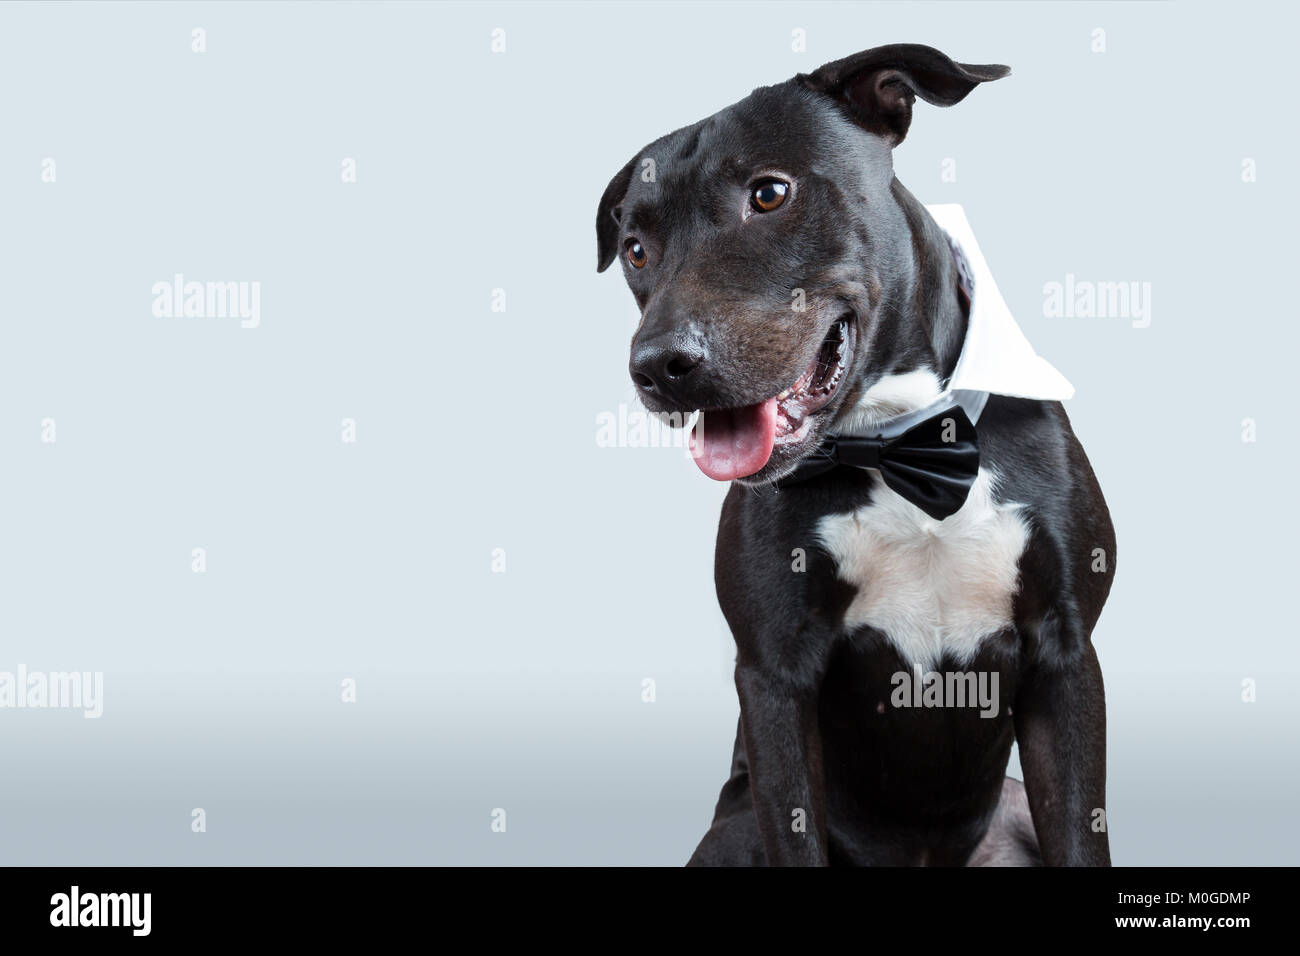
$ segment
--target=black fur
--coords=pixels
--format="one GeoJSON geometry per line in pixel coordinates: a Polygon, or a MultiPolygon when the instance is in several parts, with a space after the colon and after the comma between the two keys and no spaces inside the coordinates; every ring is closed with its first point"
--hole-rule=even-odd
{"type": "Polygon", "coordinates": [[[633,343],[633,366],[648,353],[691,356],[692,374],[640,388],[650,409],[676,412],[751,404],[775,394],[808,365],[834,322],[849,317],[855,342],[848,377],[800,444],[776,450],[763,471],[732,485],[721,514],[715,572],[719,600],[738,644],[736,679],[742,712],[732,764],[712,825],[692,859],[693,864],[961,864],[1003,859],[1077,865],[1109,864],[1107,834],[1093,824],[1105,801],[1105,718],[1101,676],[1089,636],[1109,592],[1116,544],[1101,491],[1060,404],[991,396],[978,425],[982,460],[997,469],[999,499],[1021,503],[1029,533],[1011,627],[987,640],[965,670],[999,672],[1002,710],[991,720],[970,710],[886,708],[892,675],[909,667],[881,634],[868,627],[846,630],[843,615],[855,593],[813,535],[819,518],[864,507],[879,490],[871,473],[837,470],[777,493],[771,485],[813,449],[868,387],[885,375],[926,367],[946,380],[957,362],[967,323],[950,254],[939,227],[893,176],[891,150],[908,132],[913,97],[952,106],[978,84],[1007,75],[1006,67],[960,65],[928,47],[897,45],[870,50],[752,94],[732,107],[647,145],[610,182],[597,211],[598,263],[602,270],[618,257],[643,315],[633,343]],[[748,219],[743,210],[753,183],[776,172],[795,184],[787,208],[748,219]],[[1004,780],[1012,741],[1018,739],[1032,825],[1017,786],[1004,780]],[[637,269],[623,252],[632,240],[644,247],[648,261],[637,269]],[[806,573],[790,573],[790,557],[796,547],[808,552],[806,573]],[[807,812],[806,833],[791,828],[791,808],[807,812]],[[806,312],[790,309],[797,289],[806,294],[806,312]],[[1094,548],[1105,553],[1105,572],[1092,570],[1094,548]]]}

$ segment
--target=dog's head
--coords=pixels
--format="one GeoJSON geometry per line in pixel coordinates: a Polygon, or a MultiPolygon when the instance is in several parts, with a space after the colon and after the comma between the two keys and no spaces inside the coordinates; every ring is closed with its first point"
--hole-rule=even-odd
{"type": "Polygon", "coordinates": [[[702,410],[692,441],[697,463],[710,478],[755,483],[780,478],[813,450],[870,379],[870,365],[888,338],[925,348],[924,329],[883,328],[905,308],[895,296],[909,284],[913,231],[896,197],[891,151],[908,133],[915,96],[942,107],[958,103],[978,84],[1007,75],[1008,67],[958,64],[930,47],[902,44],[871,49],[754,93],[708,118],[656,140],[634,156],[608,184],[597,213],[598,270],[618,259],[643,315],[631,348],[630,370],[637,392],[650,411],[683,414],[702,410]]]}

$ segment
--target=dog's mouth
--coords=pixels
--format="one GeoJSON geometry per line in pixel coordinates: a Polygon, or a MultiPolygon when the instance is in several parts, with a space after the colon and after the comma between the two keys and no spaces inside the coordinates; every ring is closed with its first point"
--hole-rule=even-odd
{"type": "Polygon", "coordinates": [[[830,402],[845,376],[852,354],[853,325],[846,315],[832,326],[811,363],[795,382],[775,396],[748,406],[702,410],[690,437],[691,450],[698,467],[709,477],[722,482],[750,476],[764,468],[776,448],[797,445],[808,437],[815,415],[830,402]]]}

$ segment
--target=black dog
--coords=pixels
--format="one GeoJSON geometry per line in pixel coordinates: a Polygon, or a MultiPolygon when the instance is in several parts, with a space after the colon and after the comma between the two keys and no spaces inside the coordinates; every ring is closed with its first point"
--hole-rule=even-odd
{"type": "Polygon", "coordinates": [[[948,391],[975,322],[963,260],[930,214],[893,177],[892,152],[908,131],[915,97],[947,107],[1008,68],[958,64],[928,46],[895,45],[872,49],[770,87],[645,147],[614,177],[601,199],[597,220],[599,269],[619,258],[643,316],[632,345],[631,373],[643,402],[655,413],[701,413],[693,439],[698,465],[712,478],[733,481],[720,518],[715,577],[720,603],[736,639],[740,721],[731,772],[693,864],[1110,864],[1105,819],[1105,721],[1102,679],[1090,637],[1112,583],[1115,546],[1109,515],[1091,468],[1058,401],[948,391]],[[1005,777],[1012,740],[1018,740],[1026,784],[1005,777]],[[899,439],[901,425],[938,402],[939,412],[899,439]],[[972,708],[976,685],[993,695],[972,708]]]}

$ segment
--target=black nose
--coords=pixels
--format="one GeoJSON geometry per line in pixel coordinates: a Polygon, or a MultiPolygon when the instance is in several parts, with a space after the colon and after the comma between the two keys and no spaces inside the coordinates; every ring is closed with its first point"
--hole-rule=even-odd
{"type": "Polygon", "coordinates": [[[703,346],[692,338],[673,337],[656,337],[647,341],[633,344],[630,365],[631,377],[638,388],[645,392],[668,393],[685,384],[687,379],[703,364],[706,356],[703,346]]]}

